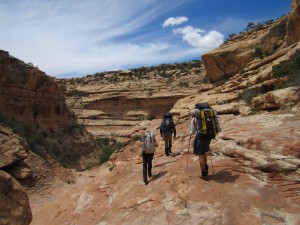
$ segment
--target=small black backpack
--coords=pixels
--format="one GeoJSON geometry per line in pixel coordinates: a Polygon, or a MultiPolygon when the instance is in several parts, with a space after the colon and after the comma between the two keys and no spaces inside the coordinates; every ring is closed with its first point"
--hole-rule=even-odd
{"type": "Polygon", "coordinates": [[[165,113],[163,119],[161,126],[161,130],[164,132],[172,132],[174,126],[173,122],[172,118],[173,119],[171,114],[169,113],[165,113]]]}

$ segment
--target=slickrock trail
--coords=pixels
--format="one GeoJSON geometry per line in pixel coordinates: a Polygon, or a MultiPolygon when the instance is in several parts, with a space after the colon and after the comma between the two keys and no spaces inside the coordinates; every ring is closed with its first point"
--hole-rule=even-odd
{"type": "MultiPolygon", "coordinates": [[[[127,224],[258,224],[300,224],[300,214],[299,180],[293,179],[285,180],[278,178],[263,181],[246,173],[243,166],[252,162],[244,156],[244,163],[242,157],[237,161],[225,156],[220,151],[226,152],[226,143],[222,136],[212,143],[213,155],[208,157],[209,173],[209,181],[205,181],[199,178],[200,170],[197,156],[188,153],[188,149],[192,152],[192,140],[190,150],[189,147],[189,137],[186,133],[188,123],[178,125],[178,136],[174,142],[173,157],[164,156],[164,142],[159,138],[159,146],[153,162],[153,176],[148,185],[144,185],[142,181],[142,165],[139,142],[132,142],[122,151],[115,153],[109,162],[97,168],[77,174],[77,181],[73,184],[69,184],[57,182],[51,189],[37,195],[30,196],[30,202],[33,214],[33,220],[31,225],[74,224],[82,225],[127,224]],[[224,144],[224,150],[220,146],[224,144]],[[213,163],[212,167],[211,156],[213,163]]],[[[159,120],[151,121],[151,127],[157,127],[159,120]]],[[[244,127],[244,132],[251,129],[251,123],[249,127],[244,127]]],[[[259,154],[254,149],[252,154],[259,154]]],[[[231,120],[231,124],[239,120],[231,120]]],[[[251,121],[256,122],[254,117],[251,121]]]]}

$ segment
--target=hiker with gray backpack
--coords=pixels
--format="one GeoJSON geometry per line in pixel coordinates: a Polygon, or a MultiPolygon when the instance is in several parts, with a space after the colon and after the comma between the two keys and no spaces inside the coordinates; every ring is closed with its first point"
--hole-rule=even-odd
{"type": "Polygon", "coordinates": [[[160,133],[161,137],[163,137],[165,144],[165,155],[168,156],[172,153],[172,149],[171,151],[172,145],[172,136],[174,133],[174,140],[176,137],[176,130],[175,125],[173,121],[172,114],[168,112],[164,114],[162,122],[160,128],[160,133]]]}
{"type": "Polygon", "coordinates": [[[201,178],[206,179],[208,174],[208,169],[207,158],[206,154],[209,150],[210,141],[216,137],[217,133],[221,131],[220,126],[218,120],[216,111],[211,108],[209,103],[197,103],[193,112],[193,117],[191,121],[191,124],[189,132],[190,138],[195,132],[196,134],[194,141],[194,154],[199,156],[199,162],[201,170],[201,178]]]}
{"type": "Polygon", "coordinates": [[[154,155],[155,151],[155,147],[158,147],[158,144],[155,138],[155,137],[154,133],[150,130],[147,129],[141,137],[142,147],[143,168],[143,180],[145,185],[149,184],[148,177],[151,178],[152,176],[152,162],[154,155]]]}

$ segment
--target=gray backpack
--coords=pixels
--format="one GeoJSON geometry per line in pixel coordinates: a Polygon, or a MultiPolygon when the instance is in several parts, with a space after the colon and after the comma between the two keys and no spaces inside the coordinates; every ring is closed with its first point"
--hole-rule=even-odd
{"type": "Polygon", "coordinates": [[[155,138],[153,132],[147,131],[145,131],[144,135],[141,136],[142,147],[142,151],[146,153],[147,154],[153,154],[155,151],[155,138]]]}

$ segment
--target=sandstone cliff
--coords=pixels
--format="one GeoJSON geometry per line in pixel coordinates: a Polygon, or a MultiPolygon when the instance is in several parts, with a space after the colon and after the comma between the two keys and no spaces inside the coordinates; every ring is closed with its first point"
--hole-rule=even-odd
{"type": "Polygon", "coordinates": [[[207,77],[213,82],[228,79],[238,72],[243,73],[243,70],[249,66],[255,59],[259,60],[265,57],[277,57],[282,54],[279,52],[283,49],[296,43],[300,40],[299,30],[300,24],[300,6],[299,1],[293,0],[291,12],[288,16],[284,16],[278,19],[273,23],[260,24],[253,29],[246,31],[236,35],[226,43],[225,43],[220,47],[212,51],[205,53],[202,57],[207,73],[207,77]]]}
{"type": "Polygon", "coordinates": [[[11,56],[7,52],[0,50],[0,161],[1,180],[1,204],[5,205],[5,209],[1,218],[1,224],[29,224],[31,219],[31,212],[25,190],[17,184],[17,180],[29,190],[38,190],[44,187],[45,183],[53,181],[54,175],[68,182],[72,182],[73,178],[69,170],[64,169],[62,165],[81,169],[83,165],[79,162],[83,156],[87,155],[93,151],[97,151],[94,145],[93,136],[84,129],[78,122],[74,114],[66,105],[64,93],[64,89],[55,82],[55,79],[47,75],[37,68],[11,56]]]}

